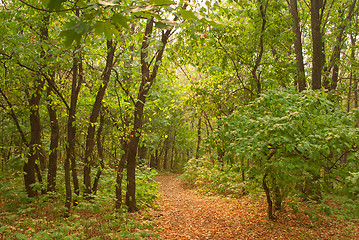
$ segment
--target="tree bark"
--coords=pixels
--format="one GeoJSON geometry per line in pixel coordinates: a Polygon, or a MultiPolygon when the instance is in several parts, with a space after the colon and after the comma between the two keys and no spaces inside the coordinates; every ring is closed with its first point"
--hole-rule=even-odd
{"type": "Polygon", "coordinates": [[[36,183],[36,160],[39,159],[41,143],[41,121],[39,113],[39,108],[41,96],[41,91],[43,84],[39,79],[36,83],[37,85],[34,91],[31,96],[29,96],[30,122],[31,133],[31,137],[29,146],[28,161],[24,165],[24,178],[25,186],[28,196],[31,197],[38,195],[38,192],[32,188],[32,184],[36,183]]]}
{"type": "Polygon", "coordinates": [[[100,115],[100,124],[96,134],[96,140],[98,153],[98,157],[99,159],[97,164],[98,168],[94,181],[92,189],[93,194],[96,194],[97,192],[99,180],[101,176],[102,172],[102,170],[104,167],[104,151],[102,141],[103,143],[104,138],[102,138],[102,132],[104,124],[104,111],[102,111],[102,113],[100,115]]]}
{"type": "Polygon", "coordinates": [[[199,153],[201,142],[201,121],[202,117],[200,116],[198,121],[197,132],[197,145],[195,158],[198,159],[199,157],[199,153]]]}
{"type": "Polygon", "coordinates": [[[266,195],[267,204],[267,211],[268,217],[270,220],[274,220],[275,218],[273,214],[273,204],[270,195],[270,191],[266,183],[266,179],[268,175],[268,173],[265,173],[262,180],[262,186],[264,190],[266,195]]]}
{"type": "MultiPolygon", "coordinates": [[[[122,187],[123,171],[126,165],[127,159],[127,152],[129,151],[125,151],[123,155],[122,155],[117,167],[116,182],[116,191],[115,189],[116,198],[115,207],[116,209],[120,209],[122,205],[122,187]]],[[[122,144],[123,145],[123,149],[127,149],[128,145],[128,143],[124,141],[122,144]]]]}
{"type": "MultiPolygon", "coordinates": [[[[49,100],[47,107],[49,115],[51,132],[50,149],[49,161],[48,168],[47,187],[47,191],[55,191],[56,189],[57,164],[58,155],[59,133],[59,124],[57,116],[57,112],[54,105],[52,100],[49,100]]],[[[50,99],[51,97],[52,87],[48,85],[48,95],[50,99]]],[[[55,75],[50,76],[53,78],[54,76],[55,75]]]]}
{"type": "Polygon", "coordinates": [[[173,140],[172,145],[171,154],[170,169],[172,170],[174,168],[175,152],[176,135],[176,130],[174,130],[173,140]]]}
{"type": "Polygon", "coordinates": [[[297,0],[290,0],[290,10],[293,20],[292,30],[295,35],[295,39],[294,44],[296,58],[297,72],[297,84],[299,92],[300,92],[306,89],[306,84],[305,73],[303,56],[302,47],[301,33],[300,24],[300,19],[298,13],[297,0]]]}
{"type": "Polygon", "coordinates": [[[311,0],[311,18],[312,40],[312,46],[313,50],[312,57],[312,90],[316,90],[321,88],[321,79],[324,60],[323,57],[323,45],[321,29],[320,10],[321,9],[323,4],[323,0],[311,0]]]}
{"type": "Polygon", "coordinates": [[[169,138],[167,137],[164,142],[164,153],[163,168],[165,170],[167,170],[168,166],[168,159],[169,143],[169,138]]]}

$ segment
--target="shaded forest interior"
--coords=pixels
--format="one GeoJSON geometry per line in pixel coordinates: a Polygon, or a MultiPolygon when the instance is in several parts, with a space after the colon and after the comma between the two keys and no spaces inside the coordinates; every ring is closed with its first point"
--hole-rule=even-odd
{"type": "MultiPolygon", "coordinates": [[[[299,216],[340,226],[343,222],[354,223],[359,215],[359,163],[358,64],[359,6],[358,1],[288,0],[275,1],[263,0],[194,1],[148,0],[132,1],[0,0],[0,7],[0,155],[1,161],[0,210],[0,238],[62,238],[68,235],[82,239],[95,238],[104,234],[110,238],[156,238],[161,230],[155,231],[157,218],[148,213],[162,205],[158,201],[160,194],[157,174],[165,172],[181,173],[182,182],[205,194],[249,200],[258,195],[270,226],[288,211],[299,216]],[[27,213],[39,221],[38,225],[27,218],[27,213]],[[47,217],[52,220],[48,227],[44,222],[47,217]]],[[[342,230],[354,237],[355,228],[342,230]]]]}

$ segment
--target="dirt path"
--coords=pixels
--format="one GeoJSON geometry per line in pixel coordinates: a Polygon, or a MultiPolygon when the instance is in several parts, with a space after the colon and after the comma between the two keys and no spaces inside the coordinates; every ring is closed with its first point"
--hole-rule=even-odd
{"type": "Polygon", "coordinates": [[[184,190],[180,184],[180,180],[174,175],[169,176],[160,176],[159,180],[161,183],[161,191],[164,196],[160,201],[163,209],[162,213],[161,226],[164,230],[162,234],[163,239],[230,239],[237,238],[239,234],[238,230],[233,225],[230,215],[233,211],[230,205],[215,198],[204,197],[197,194],[192,190],[184,190]]]}
{"type": "MultiPolygon", "coordinates": [[[[268,221],[265,214],[265,210],[266,204],[262,198],[257,199],[246,197],[239,199],[230,199],[215,197],[206,197],[199,194],[192,190],[184,189],[181,184],[178,175],[163,175],[158,177],[158,180],[161,184],[161,191],[163,195],[159,200],[160,210],[154,212],[152,217],[156,220],[157,224],[155,228],[160,234],[160,239],[216,239],[220,240],[233,239],[353,239],[353,236],[346,235],[349,229],[352,231],[353,226],[346,225],[347,228],[343,229],[341,225],[332,225],[328,222],[312,222],[305,216],[298,216],[289,211],[282,210],[276,222],[268,221]]],[[[359,234],[357,234],[354,239],[359,239],[359,234]]]]}

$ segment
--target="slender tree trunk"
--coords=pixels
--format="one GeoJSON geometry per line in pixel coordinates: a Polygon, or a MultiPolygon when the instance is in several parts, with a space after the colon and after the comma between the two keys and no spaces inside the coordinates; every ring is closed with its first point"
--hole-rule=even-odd
{"type": "Polygon", "coordinates": [[[114,55],[116,48],[112,40],[107,40],[107,50],[106,65],[102,75],[101,85],[97,93],[94,105],[93,106],[90,118],[90,120],[87,132],[85,153],[84,158],[84,195],[87,196],[92,194],[91,181],[91,164],[92,166],[91,159],[92,155],[95,144],[95,138],[94,140],[97,119],[99,115],[102,104],[102,101],[104,97],[110,78],[113,65],[114,55]]]}
{"type": "Polygon", "coordinates": [[[354,93],[354,108],[357,109],[358,107],[358,85],[357,76],[355,73],[353,76],[354,87],[353,91],[354,93]]]}
{"type": "MultiPolygon", "coordinates": [[[[357,108],[358,106],[358,101],[357,94],[358,90],[357,85],[357,81],[356,77],[357,77],[356,73],[356,69],[353,63],[352,66],[350,76],[350,82],[353,83],[354,101],[354,108],[357,108]]],[[[356,49],[356,36],[352,35],[350,36],[351,40],[351,61],[354,63],[356,59],[355,55],[356,49]]],[[[350,98],[352,97],[349,97],[348,100],[348,112],[349,110],[350,98]]],[[[351,85],[350,86],[351,88],[351,85]]]]}
{"type": "MultiPolygon", "coordinates": [[[[37,164],[36,166],[36,161],[39,161],[41,165],[41,169],[45,171],[45,158],[43,154],[41,139],[41,120],[39,112],[39,108],[40,104],[42,89],[44,85],[44,81],[39,73],[37,73],[37,78],[35,82],[35,87],[32,89],[34,92],[30,94],[27,89],[26,91],[28,98],[30,113],[30,119],[31,137],[29,145],[28,161],[24,165],[24,176],[25,186],[28,196],[32,197],[37,195],[37,191],[33,190],[31,185],[36,182],[35,176],[35,172],[37,172],[37,175],[39,182],[42,182],[42,178],[40,170],[36,171],[37,164]]],[[[48,13],[43,18],[42,26],[40,28],[40,42],[42,43],[48,40],[48,27],[50,16],[48,13]]],[[[45,59],[46,57],[45,49],[41,49],[40,54],[40,59],[45,59]]]]}
{"type": "MultiPolygon", "coordinates": [[[[37,192],[32,189],[31,184],[35,183],[36,181],[34,160],[32,159],[29,166],[29,162],[25,163],[23,167],[24,175],[25,187],[27,194],[29,197],[33,197],[37,195],[37,192]]],[[[22,129],[19,121],[15,112],[12,104],[7,97],[4,91],[0,88],[0,92],[7,104],[10,109],[10,115],[12,118],[21,137],[22,141],[26,146],[26,147],[30,149],[30,145],[27,140],[25,134],[22,129]]]]}
{"type": "Polygon", "coordinates": [[[164,140],[164,153],[163,168],[165,170],[167,170],[168,166],[168,158],[169,142],[169,138],[166,138],[165,142],[164,140]]]}
{"type": "Polygon", "coordinates": [[[175,145],[176,135],[176,131],[175,129],[174,133],[172,145],[171,154],[170,169],[172,170],[174,166],[175,152],[175,145]]]}
{"type": "Polygon", "coordinates": [[[331,58],[330,65],[328,69],[331,70],[332,68],[332,74],[330,88],[331,90],[335,90],[337,86],[338,82],[339,72],[340,54],[343,44],[345,34],[345,30],[348,22],[351,22],[353,17],[353,13],[355,9],[357,2],[356,0],[353,0],[351,5],[349,7],[347,16],[344,19],[344,11],[342,14],[342,19],[340,24],[338,28],[338,35],[337,35],[333,51],[331,58]]]}
{"type": "MultiPolygon", "coordinates": [[[[49,115],[51,132],[50,149],[49,161],[48,170],[47,187],[47,191],[54,191],[56,190],[56,186],[57,164],[58,155],[59,133],[59,124],[57,116],[57,112],[54,105],[52,99],[51,101],[52,95],[51,97],[52,88],[50,85],[48,88],[48,95],[50,99],[48,102],[47,107],[49,115]]],[[[54,78],[54,74],[50,77],[54,78]]]]}
{"type": "Polygon", "coordinates": [[[195,158],[198,159],[199,157],[199,153],[201,142],[201,123],[202,117],[200,116],[198,121],[197,132],[197,145],[195,158]]]}
{"type": "MultiPolygon", "coordinates": [[[[66,156],[64,163],[65,179],[66,199],[65,206],[69,213],[71,206],[72,199],[71,180],[71,172],[74,186],[74,191],[77,196],[79,196],[79,184],[77,175],[76,162],[75,152],[76,136],[76,115],[77,103],[79,94],[83,80],[83,76],[82,61],[81,57],[74,56],[73,60],[72,75],[72,85],[71,92],[70,107],[68,111],[67,133],[66,156]]],[[[75,52],[79,49],[79,45],[74,51],[74,55],[76,54],[75,52]]]]}
{"type": "MultiPolygon", "coordinates": [[[[40,75],[36,85],[34,91],[31,95],[27,94],[29,98],[30,120],[31,136],[29,147],[28,160],[24,165],[24,176],[25,186],[27,193],[29,197],[33,197],[37,195],[37,191],[33,190],[31,185],[36,183],[36,161],[40,160],[41,148],[41,121],[39,112],[39,108],[41,96],[41,91],[44,83],[41,79],[40,75]]],[[[42,179],[41,174],[42,173],[38,173],[38,179],[42,179]]]]}
{"type": "Polygon", "coordinates": [[[245,180],[245,159],[243,158],[241,158],[241,173],[243,186],[242,189],[242,194],[245,195],[246,193],[245,184],[244,186],[245,180]]]}
{"type": "Polygon", "coordinates": [[[266,17],[266,13],[268,1],[260,1],[260,6],[259,6],[262,23],[261,28],[259,43],[258,48],[259,46],[259,52],[256,59],[253,67],[251,71],[252,77],[256,84],[257,91],[257,95],[259,95],[262,91],[262,86],[261,82],[260,75],[257,75],[257,71],[260,65],[263,56],[264,50],[264,33],[266,29],[266,25],[267,21],[266,17]]]}
{"type": "Polygon", "coordinates": [[[321,79],[324,60],[323,57],[323,45],[321,29],[321,23],[320,16],[319,12],[323,5],[323,0],[311,0],[311,18],[312,40],[313,49],[312,60],[312,90],[316,90],[321,88],[321,79]]]}
{"type": "Polygon", "coordinates": [[[297,72],[297,83],[299,92],[300,92],[306,89],[306,86],[305,73],[303,56],[302,47],[301,32],[300,25],[300,19],[298,13],[297,0],[290,0],[290,10],[293,19],[293,23],[292,30],[295,35],[295,39],[294,44],[296,58],[297,72]]]}
{"type": "Polygon", "coordinates": [[[347,99],[347,112],[351,111],[350,110],[351,97],[352,93],[353,78],[353,74],[351,70],[349,82],[349,87],[347,99]]]}
{"type": "Polygon", "coordinates": [[[100,116],[100,124],[96,134],[96,140],[97,144],[98,156],[99,159],[97,165],[98,167],[96,175],[94,181],[92,189],[93,194],[96,194],[97,192],[99,180],[101,176],[102,172],[102,170],[104,167],[104,151],[102,141],[103,143],[102,133],[104,122],[104,112],[103,110],[100,116]]]}
{"type": "Polygon", "coordinates": [[[156,169],[157,168],[156,165],[155,155],[152,153],[151,152],[150,159],[150,168],[152,169],[156,169]]]}
{"type": "Polygon", "coordinates": [[[160,160],[160,156],[159,151],[157,148],[155,151],[155,167],[158,171],[159,170],[161,169],[160,160]]]}
{"type": "Polygon", "coordinates": [[[137,96],[137,100],[135,104],[133,128],[129,136],[128,146],[127,173],[127,183],[126,204],[128,207],[129,212],[134,212],[138,210],[136,203],[136,198],[135,194],[136,190],[135,175],[137,150],[142,128],[143,121],[142,123],[144,104],[145,104],[147,95],[157,75],[158,71],[168,39],[170,36],[172,29],[168,30],[162,32],[161,40],[162,46],[156,53],[153,64],[152,73],[150,70],[150,66],[152,62],[148,63],[148,59],[150,40],[154,25],[154,19],[152,18],[147,20],[147,22],[143,39],[141,49],[141,82],[137,96]]]}
{"type": "MultiPolygon", "coordinates": [[[[122,205],[122,185],[123,175],[123,171],[126,165],[127,159],[127,152],[129,151],[124,151],[126,152],[122,155],[117,167],[116,182],[116,193],[115,191],[116,197],[115,208],[118,209],[120,209],[122,205]]],[[[127,149],[128,145],[128,143],[124,141],[123,140],[122,147],[123,145],[123,149],[127,149]]]]}
{"type": "Polygon", "coordinates": [[[268,175],[268,173],[265,173],[262,180],[262,186],[264,190],[266,195],[267,205],[267,211],[268,217],[270,220],[274,220],[275,218],[273,214],[273,205],[270,194],[270,191],[266,183],[266,179],[268,175]]]}

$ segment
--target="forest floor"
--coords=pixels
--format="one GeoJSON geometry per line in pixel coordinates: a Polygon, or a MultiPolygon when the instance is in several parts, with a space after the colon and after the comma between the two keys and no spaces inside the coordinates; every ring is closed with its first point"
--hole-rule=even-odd
{"type": "MultiPolygon", "coordinates": [[[[148,217],[155,221],[155,225],[154,230],[159,233],[161,239],[218,239],[222,240],[231,239],[336,239],[359,239],[359,225],[352,222],[340,221],[336,219],[329,219],[324,217],[314,221],[304,214],[298,213],[294,213],[292,209],[287,206],[282,210],[276,213],[276,221],[268,221],[266,213],[266,203],[263,196],[246,196],[239,199],[210,196],[204,196],[192,189],[184,188],[178,175],[168,175],[158,175],[158,180],[161,185],[161,191],[163,196],[158,200],[159,208],[149,213],[148,217]]],[[[148,239],[158,239],[152,237],[148,239]]]]}

